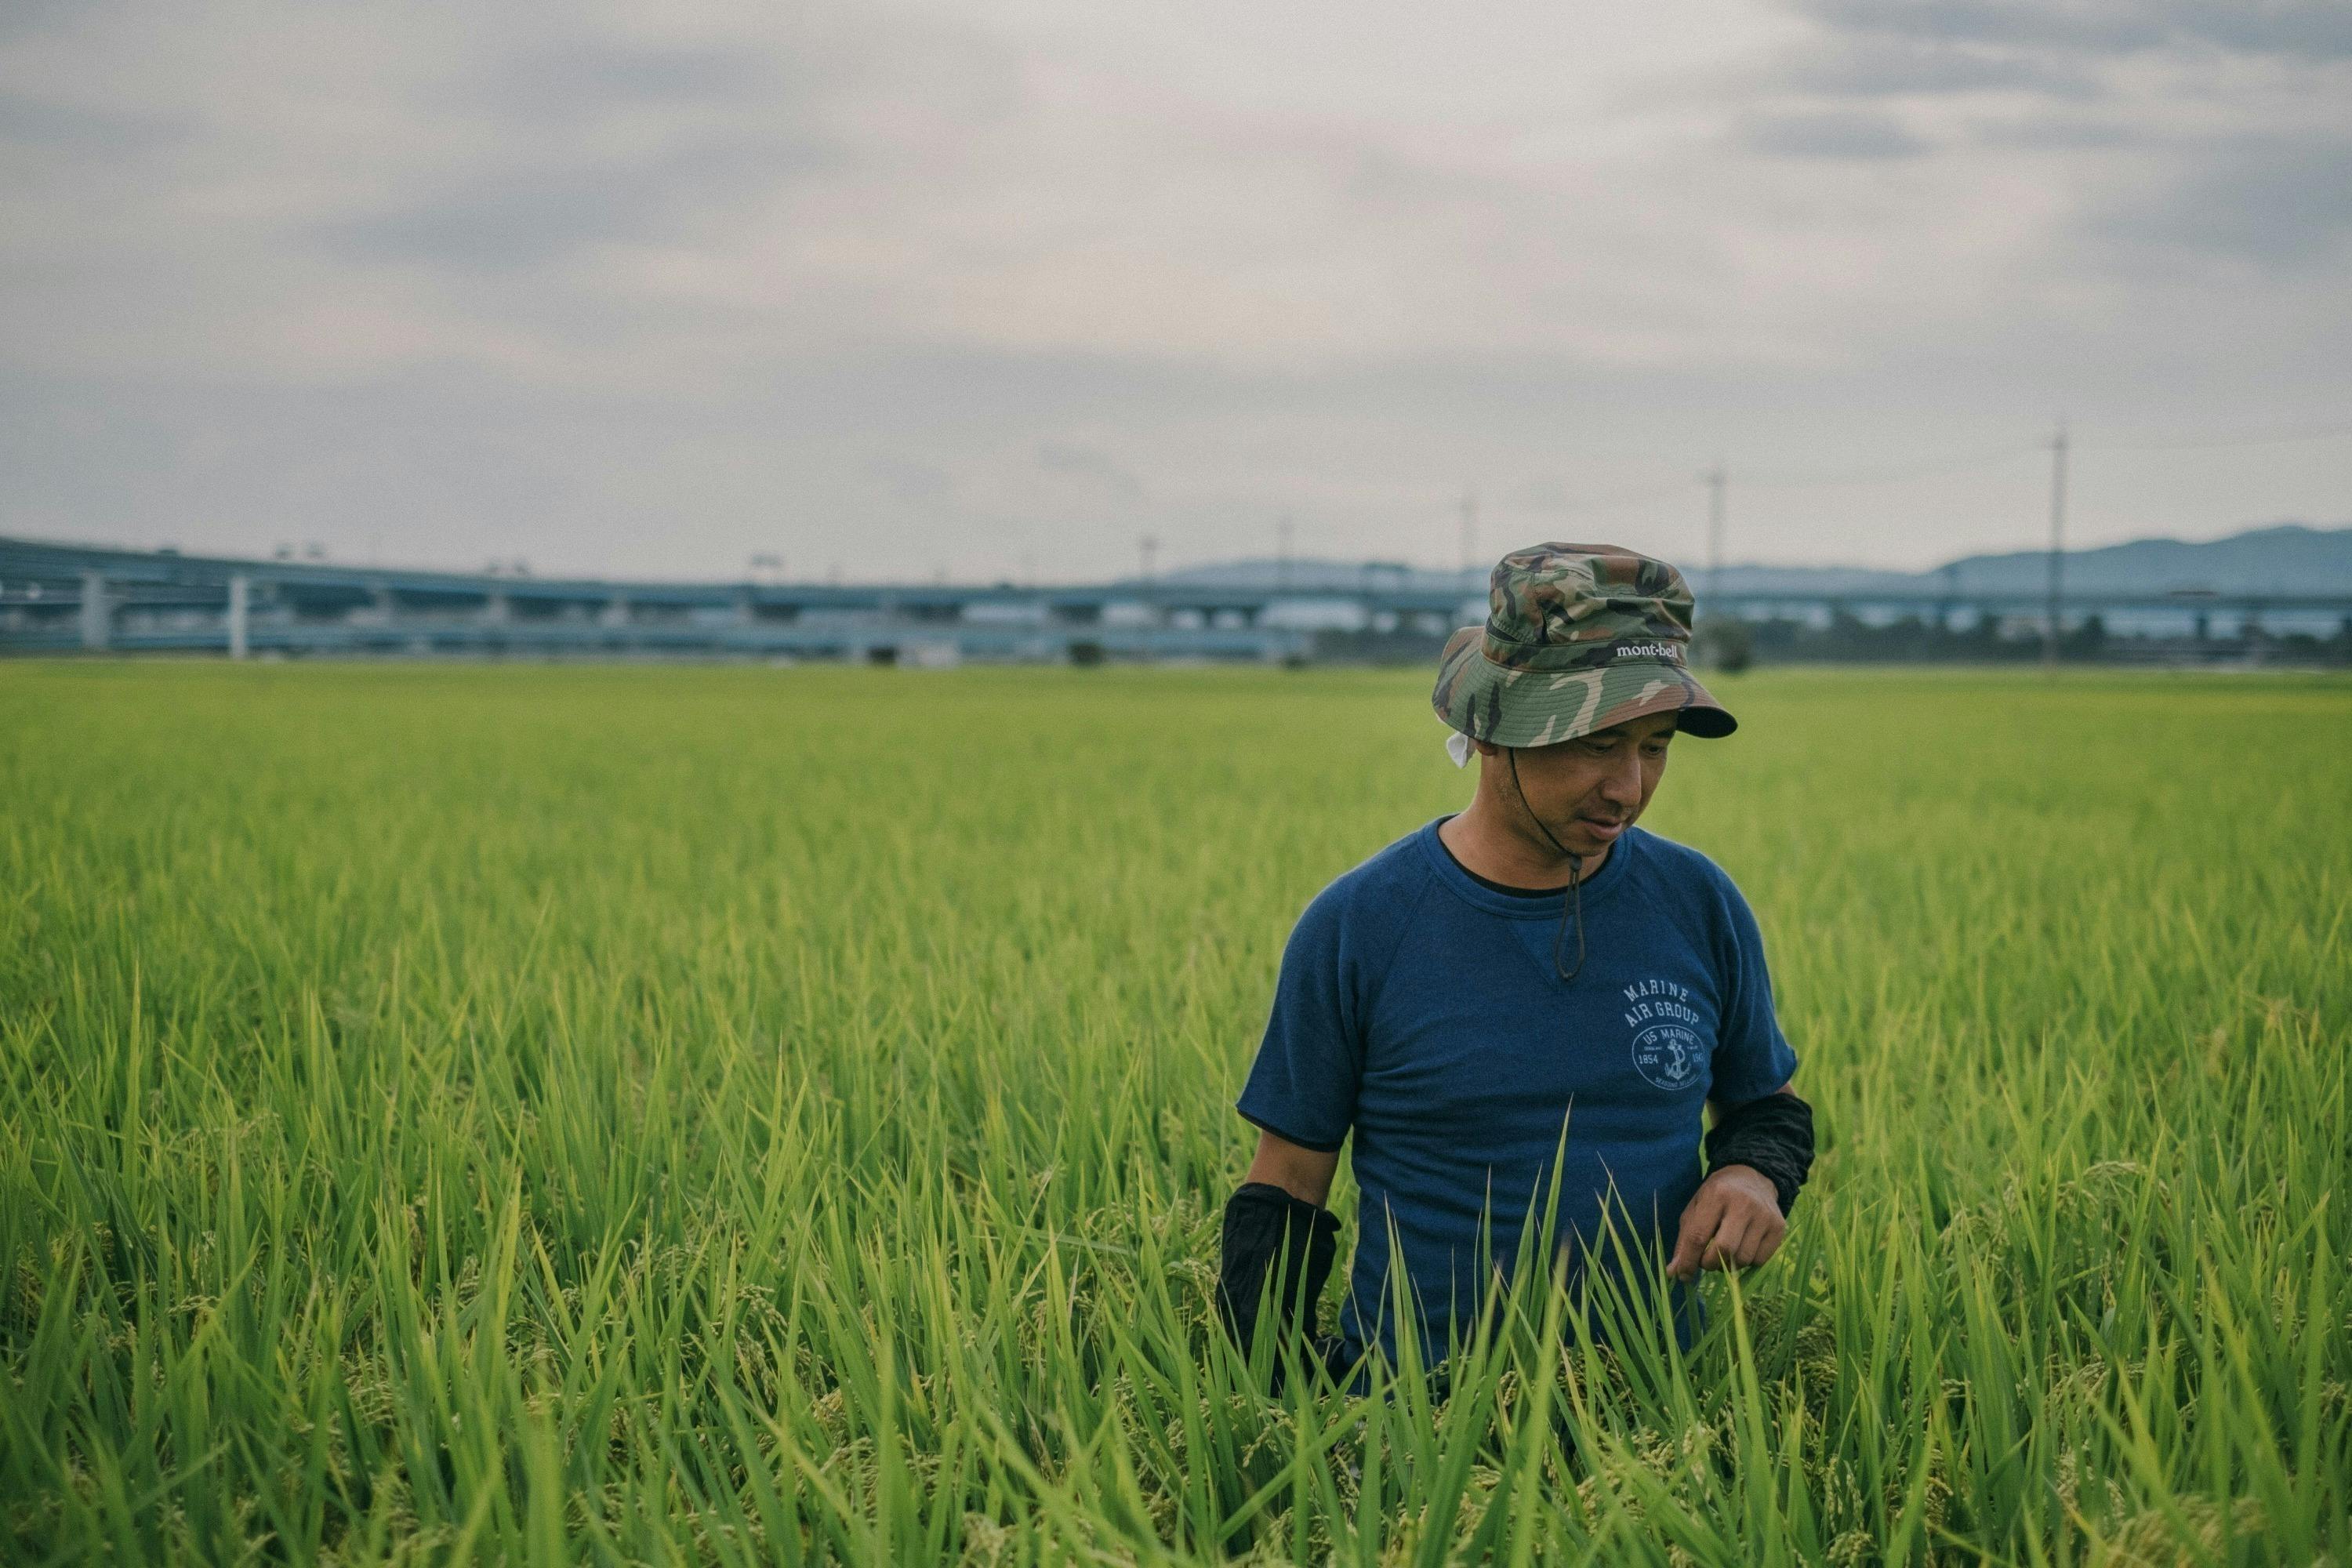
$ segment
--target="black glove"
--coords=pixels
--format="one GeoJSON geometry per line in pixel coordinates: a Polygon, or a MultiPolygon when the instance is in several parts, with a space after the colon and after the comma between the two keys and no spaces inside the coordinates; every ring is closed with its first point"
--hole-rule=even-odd
{"type": "Polygon", "coordinates": [[[1793,1093],[1771,1093],[1742,1104],[1720,1117],[1706,1137],[1707,1174],[1730,1164],[1746,1164],[1759,1171],[1773,1183],[1783,1216],[1790,1211],[1813,1160],[1814,1146],[1811,1108],[1793,1093]]]}
{"type": "MultiPolygon", "coordinates": [[[[1271,1270],[1275,1278],[1274,1292],[1265,1305],[1276,1315],[1278,1343],[1295,1334],[1307,1361],[1329,1370],[1339,1362],[1340,1337],[1317,1333],[1319,1298],[1332,1267],[1339,1222],[1328,1209],[1305,1201],[1269,1183],[1244,1183],[1231,1195],[1223,1212],[1218,1295],[1219,1314],[1238,1346],[1246,1356],[1255,1338],[1260,1294],[1271,1270]],[[1294,1321],[1293,1300],[1304,1280],[1304,1321],[1294,1321]]],[[[1285,1370],[1278,1352],[1272,1372],[1272,1390],[1280,1391],[1285,1370]]]]}

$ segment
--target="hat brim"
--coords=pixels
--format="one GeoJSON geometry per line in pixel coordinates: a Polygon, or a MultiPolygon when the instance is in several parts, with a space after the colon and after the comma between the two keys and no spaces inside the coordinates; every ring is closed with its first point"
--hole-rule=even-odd
{"type": "Polygon", "coordinates": [[[1670,660],[1628,658],[1594,669],[1557,673],[1505,668],[1485,658],[1481,626],[1460,628],[1446,646],[1432,705],[1447,725],[1477,740],[1512,747],[1540,746],[1582,736],[1640,718],[1670,711],[1678,715],[1678,731],[1709,739],[1726,737],[1737,729],[1737,720],[1680,664],[1670,660]]]}

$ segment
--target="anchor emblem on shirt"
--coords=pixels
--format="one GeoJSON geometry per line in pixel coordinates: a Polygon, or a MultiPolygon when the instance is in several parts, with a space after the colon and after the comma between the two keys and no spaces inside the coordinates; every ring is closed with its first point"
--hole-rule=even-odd
{"type": "Polygon", "coordinates": [[[1670,1091],[1683,1089],[1697,1080],[1696,1066],[1697,1038],[1692,1029],[1676,1022],[1652,1026],[1636,1036],[1632,1049],[1633,1063],[1646,1080],[1657,1088],[1670,1091]]]}

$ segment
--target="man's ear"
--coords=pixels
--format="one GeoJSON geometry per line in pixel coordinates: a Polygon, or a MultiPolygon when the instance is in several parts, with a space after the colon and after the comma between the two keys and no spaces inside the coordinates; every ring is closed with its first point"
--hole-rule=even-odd
{"type": "Polygon", "coordinates": [[[1492,757],[1501,755],[1504,748],[1491,742],[1473,737],[1471,745],[1481,757],[1492,757]]]}

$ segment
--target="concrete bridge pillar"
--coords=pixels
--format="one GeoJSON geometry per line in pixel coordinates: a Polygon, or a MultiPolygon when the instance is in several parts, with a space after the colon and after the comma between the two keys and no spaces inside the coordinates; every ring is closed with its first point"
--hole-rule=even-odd
{"type": "Polygon", "coordinates": [[[79,626],[82,647],[89,650],[103,651],[110,645],[111,606],[108,595],[108,586],[102,574],[89,570],[81,574],[79,626]]]}
{"type": "Polygon", "coordinates": [[[247,658],[249,648],[250,580],[248,574],[238,573],[231,575],[228,584],[226,626],[228,656],[235,661],[247,658]]]}

